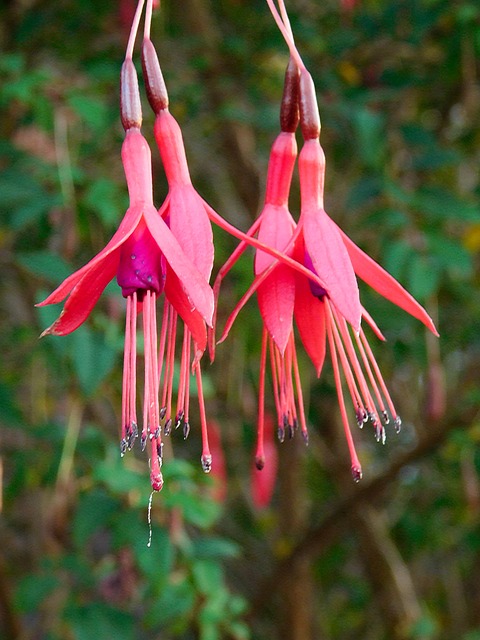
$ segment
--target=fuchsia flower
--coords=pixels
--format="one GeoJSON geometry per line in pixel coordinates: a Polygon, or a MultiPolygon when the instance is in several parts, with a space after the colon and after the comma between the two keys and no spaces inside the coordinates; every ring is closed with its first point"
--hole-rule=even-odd
{"type": "Polygon", "coordinates": [[[185,323],[177,407],[177,422],[185,419],[184,434],[188,435],[188,409],[190,360],[197,379],[204,446],[202,461],[205,471],[210,470],[211,458],[208,448],[199,361],[207,342],[206,324],[212,325],[213,293],[208,283],[213,257],[211,229],[198,233],[198,224],[192,230],[197,232],[195,245],[183,248],[171,227],[183,238],[191,236],[193,223],[178,216],[174,205],[180,208],[183,194],[186,200],[191,196],[191,189],[183,186],[185,179],[185,168],[177,159],[178,147],[166,145],[163,157],[171,180],[177,190],[177,198],[168,197],[159,214],[153,205],[151,157],[148,145],[140,130],[142,119],[137,77],[131,57],[127,57],[122,69],[121,107],[122,121],[126,134],[122,149],[122,159],[130,197],[130,206],[116,233],[104,249],[88,263],[64,281],[41,305],[57,303],[68,297],[61,315],[43,334],[64,335],[73,331],[87,318],[105,287],[115,275],[127,303],[122,411],[121,453],[131,448],[137,435],[136,394],[136,347],[137,315],[143,311],[143,327],[145,359],[142,447],[151,442],[151,482],[154,490],[160,490],[163,483],[161,471],[162,453],[161,425],[168,433],[172,422],[170,416],[177,318],[178,314],[185,323]],[[157,333],[156,303],[163,291],[165,296],[162,324],[159,337],[157,333]],[[163,390],[161,408],[158,393],[163,368],[163,390]]]}
{"type": "MultiPolygon", "coordinates": [[[[275,402],[277,410],[279,437],[283,439],[286,425],[292,436],[297,424],[295,390],[297,394],[300,423],[304,437],[308,441],[303,410],[293,331],[294,317],[303,344],[319,376],[325,360],[327,337],[332,362],[338,399],[351,459],[352,475],[357,482],[362,474],[351,432],[342,388],[342,372],[354,407],[357,421],[361,427],[369,419],[373,424],[377,439],[385,441],[385,426],[392,417],[397,432],[401,423],[361,324],[362,318],[380,339],[384,339],[371,317],[361,305],[356,276],[362,279],[380,294],[421,321],[438,336],[432,321],[426,312],[401,285],[349,239],[325,212],[323,201],[325,158],[319,142],[320,124],[313,82],[294,46],[283,5],[283,23],[271,2],[267,0],[274,16],[285,37],[300,71],[287,73],[281,116],[282,132],[273,145],[269,165],[265,207],[249,233],[258,232],[259,239],[280,249],[310,271],[310,277],[259,250],[255,260],[255,280],[229,317],[221,340],[225,339],[240,309],[256,290],[264,327],[262,346],[258,441],[263,439],[263,377],[266,365],[266,346],[270,345],[275,402]],[[296,226],[287,208],[287,201],[296,153],[294,134],[297,122],[292,105],[298,96],[293,88],[293,77],[299,77],[299,99],[300,121],[305,142],[299,157],[301,200],[300,218],[296,226]]],[[[214,288],[216,299],[221,280],[244,249],[242,245],[219,272],[214,288]]]]}

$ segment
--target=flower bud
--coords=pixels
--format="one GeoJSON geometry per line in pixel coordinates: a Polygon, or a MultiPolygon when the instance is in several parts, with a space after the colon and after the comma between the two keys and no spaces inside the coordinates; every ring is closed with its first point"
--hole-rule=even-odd
{"type": "Polygon", "coordinates": [[[161,70],[157,54],[153,43],[146,37],[143,42],[142,51],[142,67],[148,100],[153,111],[156,115],[161,110],[168,108],[168,94],[161,70]]]}

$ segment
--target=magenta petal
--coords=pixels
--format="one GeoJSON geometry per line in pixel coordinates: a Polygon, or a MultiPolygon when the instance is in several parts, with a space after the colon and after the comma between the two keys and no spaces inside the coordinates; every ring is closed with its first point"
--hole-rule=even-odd
{"type": "Polygon", "coordinates": [[[210,278],[214,257],[213,235],[210,221],[201,198],[191,184],[184,185],[180,184],[171,184],[169,195],[170,202],[169,207],[169,226],[173,234],[177,239],[184,252],[208,282],[210,278]]]}
{"type": "Polygon", "coordinates": [[[120,252],[118,251],[105,256],[103,260],[92,267],[76,285],[71,292],[59,317],[53,324],[42,333],[42,336],[47,335],[65,335],[71,333],[76,329],[86,320],[108,283],[114,278],[119,264],[120,252]]]}
{"type": "Polygon", "coordinates": [[[296,281],[295,306],[294,312],[295,319],[299,332],[300,338],[304,346],[306,352],[312,361],[319,377],[324,363],[326,351],[326,321],[325,304],[311,293],[310,287],[307,279],[299,274],[296,274],[296,281]]]}
{"type": "Polygon", "coordinates": [[[97,255],[81,268],[72,274],[67,278],[43,301],[35,306],[43,306],[60,302],[64,299],[89,271],[94,268],[109,255],[120,247],[133,232],[138,224],[143,212],[142,206],[136,206],[128,209],[117,230],[111,239],[107,244],[97,255]]]}
{"type": "Polygon", "coordinates": [[[352,263],[337,226],[323,210],[312,206],[302,209],[303,232],[306,249],[310,256],[315,270],[322,281],[324,287],[330,299],[340,313],[352,326],[355,330],[359,330],[362,311],[359,296],[359,291],[352,263]]]}
{"type": "Polygon", "coordinates": [[[407,312],[414,317],[419,320],[433,333],[438,336],[438,333],[432,320],[425,310],[400,283],[354,243],[343,231],[339,229],[342,238],[349,255],[356,274],[365,282],[381,295],[407,312]]]}
{"type": "Polygon", "coordinates": [[[145,207],[145,220],[150,231],[164,255],[167,261],[180,280],[182,287],[191,303],[192,309],[197,309],[209,326],[212,326],[214,303],[213,291],[208,283],[184,253],[175,237],[163,219],[153,207],[145,207]]]}

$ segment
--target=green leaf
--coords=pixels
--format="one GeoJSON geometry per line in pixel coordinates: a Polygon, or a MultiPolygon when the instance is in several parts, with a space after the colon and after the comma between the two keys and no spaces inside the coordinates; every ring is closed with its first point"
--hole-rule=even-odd
{"type": "Polygon", "coordinates": [[[462,279],[470,278],[473,272],[473,258],[469,251],[458,241],[449,238],[444,235],[434,234],[430,234],[426,237],[429,256],[434,256],[438,262],[453,278],[462,279]]]}
{"type": "Polygon", "coordinates": [[[119,190],[117,185],[112,181],[106,178],[100,177],[92,182],[87,191],[85,197],[85,201],[86,205],[100,216],[105,225],[110,226],[117,225],[122,218],[128,206],[128,201],[123,191],[119,190]]]}
{"type": "Polygon", "coordinates": [[[346,205],[347,209],[357,209],[367,204],[380,195],[382,191],[382,181],[376,176],[367,176],[363,177],[353,185],[349,192],[346,205]]]}
{"type": "Polygon", "coordinates": [[[112,444],[108,451],[107,458],[102,462],[96,464],[94,470],[93,476],[96,481],[102,482],[114,493],[121,496],[134,490],[139,491],[139,499],[145,499],[145,504],[147,503],[150,487],[148,476],[148,470],[145,468],[145,472],[134,470],[128,467],[126,458],[121,458],[119,447],[112,444]]]}
{"type": "Polygon", "coordinates": [[[72,535],[75,545],[80,549],[92,534],[98,529],[106,525],[110,520],[112,516],[119,508],[119,502],[100,489],[95,489],[90,492],[81,495],[78,504],[73,520],[72,535]]]}
{"type": "Polygon", "coordinates": [[[117,640],[134,640],[136,636],[134,622],[132,615],[123,611],[109,607],[103,604],[96,604],[96,603],[70,610],[67,616],[70,622],[75,640],[92,640],[92,638],[111,638],[117,640]]]}
{"type": "Polygon", "coordinates": [[[206,595],[213,594],[223,587],[223,571],[221,565],[217,562],[213,560],[196,560],[192,567],[192,571],[195,583],[200,592],[206,595]]]}
{"type": "Polygon", "coordinates": [[[188,582],[185,577],[176,576],[177,581],[169,584],[163,589],[159,598],[155,601],[154,605],[146,616],[146,621],[149,625],[154,626],[159,625],[166,626],[180,619],[185,627],[190,621],[195,601],[195,594],[193,585],[188,582]]]}
{"type": "Polygon", "coordinates": [[[185,521],[201,528],[206,528],[214,524],[221,512],[221,507],[211,499],[205,497],[199,498],[199,496],[194,494],[176,493],[167,494],[165,490],[165,504],[170,508],[178,507],[181,508],[185,521]]]}
{"type": "Polygon", "coordinates": [[[59,585],[59,579],[53,574],[44,575],[40,574],[24,576],[19,583],[16,591],[15,604],[19,611],[27,613],[37,611],[42,603],[59,585]]]}
{"type": "Polygon", "coordinates": [[[357,146],[360,157],[365,166],[378,169],[382,166],[385,153],[385,146],[384,117],[381,113],[374,112],[369,107],[357,109],[354,113],[353,123],[357,138],[357,146]]]}
{"type": "Polygon", "coordinates": [[[407,266],[414,255],[414,252],[410,245],[402,240],[398,240],[387,244],[385,248],[384,256],[382,264],[389,273],[396,278],[401,280],[407,266]]]}
{"type": "Polygon", "coordinates": [[[46,251],[38,251],[34,252],[22,253],[17,254],[17,262],[32,273],[55,283],[62,281],[72,273],[73,269],[57,254],[46,251]]]}
{"type": "Polygon", "coordinates": [[[193,555],[198,558],[209,559],[233,557],[238,557],[240,553],[240,548],[238,544],[227,539],[214,537],[208,538],[198,538],[192,542],[193,550],[193,555]]]}
{"type": "MultiPolygon", "coordinates": [[[[158,587],[164,585],[168,580],[173,567],[175,556],[175,549],[170,539],[169,532],[165,529],[158,527],[152,527],[151,547],[147,547],[148,537],[148,530],[146,526],[140,535],[128,528],[126,530],[130,538],[130,542],[135,550],[135,555],[139,566],[151,583],[158,587]]],[[[131,513],[128,518],[131,520],[131,513]]]]}
{"type": "Polygon", "coordinates": [[[108,109],[104,101],[94,97],[80,94],[75,94],[68,96],[67,101],[68,103],[81,119],[85,121],[90,128],[95,132],[100,133],[108,127],[108,109]]]}
{"type": "Polygon", "coordinates": [[[448,219],[461,220],[465,222],[476,222],[480,221],[480,208],[478,204],[468,202],[457,197],[452,191],[436,187],[425,187],[415,193],[412,203],[415,208],[424,213],[428,214],[434,218],[439,220],[448,219]]]}
{"type": "Polygon", "coordinates": [[[413,296],[420,300],[424,300],[437,291],[440,279],[440,272],[437,265],[423,256],[418,255],[413,257],[409,264],[409,284],[408,289],[413,296]]]}
{"type": "Polygon", "coordinates": [[[88,396],[92,395],[106,376],[110,373],[117,359],[117,351],[105,341],[104,335],[93,331],[86,325],[81,325],[72,335],[73,349],[72,356],[73,364],[81,386],[84,393],[88,396]]]}

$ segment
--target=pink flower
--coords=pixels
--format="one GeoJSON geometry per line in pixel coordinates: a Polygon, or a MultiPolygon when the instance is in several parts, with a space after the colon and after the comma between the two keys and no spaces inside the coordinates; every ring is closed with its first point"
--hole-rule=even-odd
{"type": "MultiPolygon", "coordinates": [[[[136,349],[137,315],[143,311],[145,366],[142,448],[151,442],[151,482],[154,490],[160,490],[163,483],[160,469],[162,458],[161,423],[168,430],[167,414],[171,401],[177,314],[182,318],[185,324],[178,405],[186,423],[184,435],[188,435],[188,389],[192,339],[194,346],[192,368],[196,371],[202,417],[204,413],[199,360],[206,347],[206,324],[212,325],[213,295],[207,278],[187,255],[169,226],[169,219],[165,214],[169,202],[164,205],[160,216],[153,204],[152,189],[151,155],[147,142],[140,132],[141,112],[137,78],[132,60],[127,58],[122,69],[122,121],[127,134],[122,148],[122,159],[129,191],[130,205],[117,231],[104,249],[88,263],[65,280],[40,306],[57,303],[68,297],[60,316],[42,335],[65,335],[75,330],[86,320],[107,284],[116,276],[127,304],[122,411],[121,453],[131,448],[137,435],[136,394],[136,349]],[[163,291],[165,295],[164,311],[160,336],[157,336],[156,303],[163,291]],[[161,409],[158,394],[162,369],[164,380],[161,409]]],[[[181,224],[176,231],[181,235],[181,224]]]]}
{"type": "MultiPolygon", "coordinates": [[[[354,407],[357,421],[361,427],[368,419],[372,422],[378,440],[385,440],[385,427],[391,417],[398,432],[401,422],[361,325],[362,318],[382,340],[381,332],[361,304],[357,282],[357,276],[383,296],[421,321],[436,335],[436,330],[428,314],[399,283],[350,240],[324,211],[323,200],[325,162],[319,139],[320,127],[313,84],[307,71],[303,69],[300,76],[300,120],[305,141],[299,159],[301,211],[297,226],[286,207],[296,153],[294,117],[282,117],[282,132],[274,143],[270,158],[265,207],[249,233],[258,232],[258,238],[293,257],[302,268],[292,268],[291,264],[258,250],[255,261],[255,280],[228,319],[221,341],[225,338],[240,310],[256,290],[264,327],[262,343],[259,420],[259,439],[263,431],[263,376],[266,366],[267,345],[270,346],[272,374],[280,440],[287,429],[292,436],[297,424],[297,411],[304,438],[308,441],[303,406],[293,330],[294,317],[303,344],[319,376],[323,367],[328,340],[341,415],[350,452],[353,478],[358,481],[362,474],[352,437],[342,389],[342,372],[354,407]]],[[[213,289],[217,298],[220,281],[241,253],[239,248],[220,271],[213,289]]],[[[288,75],[281,113],[289,109],[292,114],[293,89],[288,89],[288,75]]]]}

